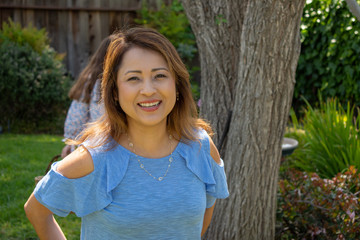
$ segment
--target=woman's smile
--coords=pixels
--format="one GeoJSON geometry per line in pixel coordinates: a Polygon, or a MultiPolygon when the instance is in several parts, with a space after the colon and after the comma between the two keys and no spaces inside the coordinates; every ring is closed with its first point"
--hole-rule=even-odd
{"type": "Polygon", "coordinates": [[[150,100],[148,101],[143,101],[138,103],[139,107],[143,110],[147,112],[152,112],[157,110],[158,108],[159,110],[160,104],[163,102],[160,100],[150,100]]]}

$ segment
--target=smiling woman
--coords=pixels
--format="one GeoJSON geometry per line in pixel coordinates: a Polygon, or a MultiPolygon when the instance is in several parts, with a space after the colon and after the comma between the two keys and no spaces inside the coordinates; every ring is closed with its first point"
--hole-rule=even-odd
{"type": "Polygon", "coordinates": [[[108,49],[101,86],[105,112],[104,116],[84,130],[76,143],[82,145],[63,160],[53,165],[51,170],[39,183],[25,205],[27,215],[41,239],[65,238],[53,215],[67,216],[72,211],[82,219],[81,239],[199,239],[209,226],[216,199],[228,197],[227,186],[223,163],[215,146],[209,136],[212,130],[206,122],[198,118],[195,103],[192,98],[188,73],[175,49],[166,38],[154,30],[143,28],[134,28],[127,31],[115,33],[108,49]]]}

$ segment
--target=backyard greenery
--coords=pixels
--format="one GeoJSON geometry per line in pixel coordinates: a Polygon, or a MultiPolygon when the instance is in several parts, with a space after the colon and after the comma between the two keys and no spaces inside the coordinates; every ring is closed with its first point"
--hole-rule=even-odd
{"type": "MultiPolygon", "coordinates": [[[[37,239],[36,234],[32,226],[25,216],[23,206],[33,190],[35,186],[34,177],[43,175],[49,162],[53,156],[59,154],[63,146],[60,136],[44,135],[28,135],[2,134],[0,137],[0,226],[0,239],[12,240],[37,239]]],[[[62,227],[68,239],[79,239],[80,233],[80,220],[74,214],[64,218],[57,217],[59,223],[62,227]]]]}
{"type": "Polygon", "coordinates": [[[324,99],[331,97],[337,97],[342,104],[349,102],[360,106],[360,43],[359,39],[360,35],[360,22],[352,15],[347,6],[346,1],[340,0],[307,0],[302,18],[301,26],[302,44],[296,75],[296,82],[294,94],[293,106],[297,112],[305,102],[299,97],[302,96],[314,107],[318,100],[317,94],[320,90],[324,99]]]}
{"type": "Polygon", "coordinates": [[[354,166],[356,169],[360,169],[360,135],[359,131],[360,123],[360,117],[354,117],[359,115],[359,108],[351,107],[349,102],[345,111],[337,99],[328,99],[325,103],[320,99],[320,107],[316,109],[312,108],[308,102],[304,117],[300,122],[297,120],[294,112],[291,113],[294,130],[301,129],[305,131],[296,137],[301,138],[305,144],[294,153],[292,157],[292,162],[293,166],[304,171],[311,172],[316,172],[320,177],[331,178],[335,176],[346,169],[350,166],[354,166]]]}
{"type": "Polygon", "coordinates": [[[311,107],[309,103],[306,109],[304,118],[298,121],[293,110],[291,114],[293,126],[288,131],[287,136],[297,139],[299,143],[298,148],[282,162],[280,173],[277,216],[277,229],[276,233],[277,239],[357,239],[360,233],[360,200],[359,196],[360,190],[360,135],[359,131],[360,119],[357,111],[354,115],[355,108],[348,104],[346,111],[336,99],[329,99],[324,102],[320,99],[320,107],[315,109],[311,107]]]}
{"type": "Polygon", "coordinates": [[[67,94],[70,85],[70,80],[65,74],[65,69],[61,61],[61,55],[57,54],[49,45],[49,41],[45,29],[38,30],[30,25],[28,27],[22,28],[20,24],[16,24],[9,20],[9,23],[4,22],[0,34],[0,102],[2,103],[0,111],[0,125],[11,128],[13,132],[31,133],[36,132],[43,132],[62,133],[65,111],[70,103],[67,94]]]}

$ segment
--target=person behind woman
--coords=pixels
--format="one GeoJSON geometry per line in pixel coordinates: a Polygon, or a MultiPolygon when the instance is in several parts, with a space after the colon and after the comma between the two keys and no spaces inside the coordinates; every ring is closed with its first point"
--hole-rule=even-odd
{"type": "Polygon", "coordinates": [[[53,215],[65,216],[71,212],[82,218],[81,239],[200,239],[210,224],[216,198],[226,198],[229,194],[222,160],[210,137],[211,129],[206,122],[198,118],[196,106],[192,97],[189,80],[189,74],[172,44],[162,35],[155,30],[144,28],[133,28],[126,31],[115,33],[107,53],[102,81],[102,95],[106,113],[97,121],[82,132],[81,136],[75,144],[82,145],[61,161],[53,164],[51,170],[38,184],[25,205],[26,214],[41,239],[61,239],[65,238],[53,215]]]}
{"type": "MultiPolygon", "coordinates": [[[[65,139],[70,139],[74,140],[85,127],[85,125],[98,119],[104,112],[104,107],[100,100],[100,78],[103,71],[103,64],[107,49],[111,41],[110,37],[106,37],[101,43],[96,51],[92,56],[88,64],[80,74],[78,79],[70,90],[69,92],[69,96],[72,101],[65,120],[64,129],[64,135],[65,139]]],[[[61,157],[64,158],[75,149],[72,145],[67,145],[62,149],[61,157]]]]}

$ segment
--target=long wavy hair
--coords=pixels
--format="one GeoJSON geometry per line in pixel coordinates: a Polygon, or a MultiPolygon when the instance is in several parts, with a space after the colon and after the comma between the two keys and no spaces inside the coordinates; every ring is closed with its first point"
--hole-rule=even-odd
{"type": "Polygon", "coordinates": [[[110,37],[104,38],[94,54],[92,55],[88,64],[80,74],[77,80],[69,91],[69,95],[70,99],[75,100],[81,101],[86,103],[90,103],[91,93],[95,84],[97,80],[101,78],[101,75],[103,71],[103,67],[104,61],[106,55],[107,49],[111,41],[110,37]]]}
{"type": "Polygon", "coordinates": [[[158,32],[149,28],[132,28],[127,30],[115,32],[111,37],[112,40],[108,48],[106,57],[101,85],[101,93],[105,108],[105,114],[97,121],[89,125],[78,137],[76,144],[82,143],[88,139],[93,140],[91,146],[94,147],[103,145],[111,142],[111,137],[116,140],[120,139],[121,134],[127,133],[127,119],[126,114],[122,109],[117,101],[118,97],[117,75],[118,71],[122,64],[123,58],[125,53],[134,47],[138,47],[154,51],[160,53],[166,61],[170,70],[175,77],[176,90],[178,93],[178,98],[173,109],[167,117],[167,130],[179,141],[185,141],[198,140],[197,133],[197,129],[202,128],[212,135],[211,125],[199,118],[195,102],[192,95],[188,72],[184,64],[178,54],[175,48],[168,39],[158,32]]]}

